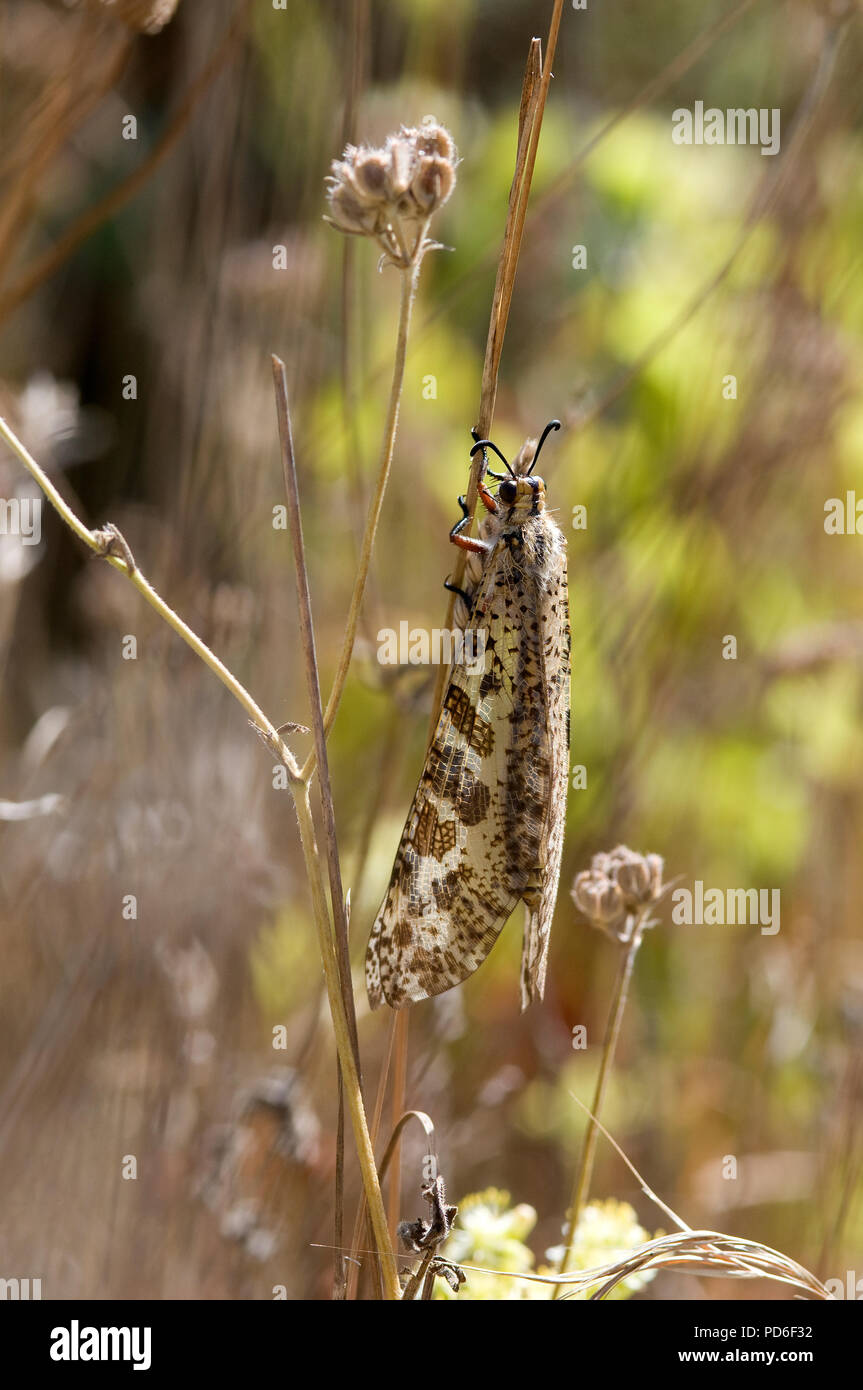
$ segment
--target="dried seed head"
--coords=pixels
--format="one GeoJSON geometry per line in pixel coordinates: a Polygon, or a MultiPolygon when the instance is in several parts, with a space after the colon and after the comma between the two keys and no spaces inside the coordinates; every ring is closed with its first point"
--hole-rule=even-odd
{"type": "Polygon", "coordinates": [[[374,235],[379,217],[375,208],[369,206],[353,193],[346,183],[337,185],[330,191],[329,202],[333,224],[346,233],[362,235],[374,235]]]}
{"type": "Polygon", "coordinates": [[[386,201],[388,196],[388,162],[383,153],[377,150],[357,150],[353,168],[353,177],[358,193],[364,198],[382,203],[386,201]]]}
{"type": "Polygon", "coordinates": [[[663,859],[657,854],[641,855],[620,844],[610,852],[601,852],[593,856],[590,869],[580,872],[574,880],[571,895],[580,912],[594,925],[618,937],[625,938],[634,915],[659,899],[663,890],[663,859]]]}
{"type": "Polygon", "coordinates": [[[643,856],[622,846],[618,848],[620,855],[616,869],[616,879],[630,908],[635,908],[656,900],[662,892],[662,877],[664,862],[660,855],[652,854],[643,856]]]}
{"type": "Polygon", "coordinates": [[[664,861],[663,857],[651,852],[644,858],[650,872],[650,895],[652,900],[657,901],[663,892],[663,881],[664,861]]]}
{"type": "Polygon", "coordinates": [[[411,143],[408,132],[403,129],[401,136],[388,137],[387,148],[389,156],[389,186],[388,190],[389,200],[397,203],[408,189],[416,159],[415,145],[411,143]]]}
{"type": "Polygon", "coordinates": [[[417,205],[429,214],[447,200],[454,186],[455,180],[454,168],[448,161],[436,156],[422,156],[417,166],[411,184],[411,193],[417,205]]]}
{"type": "Polygon", "coordinates": [[[599,852],[592,857],[591,864],[591,870],[598,874],[606,875],[612,872],[612,866],[614,862],[611,854],[606,852],[599,852]]]}
{"type": "Polygon", "coordinates": [[[625,915],[625,905],[623,892],[616,882],[589,869],[578,874],[573,885],[572,896],[580,910],[590,919],[605,925],[617,922],[625,915]]]}
{"type": "Polygon", "coordinates": [[[380,148],[347,146],[342,159],[333,163],[327,191],[330,224],[346,233],[373,237],[381,247],[386,261],[403,269],[413,266],[424,251],[435,245],[425,237],[431,217],[449,198],[455,185],[456,149],[450,133],[430,117],[418,128],[403,127],[380,148]]]}
{"type": "Polygon", "coordinates": [[[449,132],[431,117],[426,117],[416,134],[416,142],[417,148],[420,153],[436,156],[453,165],[457,162],[457,154],[454,142],[449,132]]]}
{"type": "Polygon", "coordinates": [[[638,857],[630,861],[621,863],[617,871],[617,881],[628,902],[638,903],[644,900],[649,891],[650,876],[646,862],[638,857]]]}

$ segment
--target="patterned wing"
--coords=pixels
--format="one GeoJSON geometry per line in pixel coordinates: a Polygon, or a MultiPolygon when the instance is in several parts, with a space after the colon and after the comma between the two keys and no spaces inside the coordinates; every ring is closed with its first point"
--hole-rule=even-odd
{"type": "Polygon", "coordinates": [[[542,634],[540,683],[546,697],[547,746],[550,752],[550,805],[539,852],[536,877],[525,896],[526,912],[521,974],[521,1001],[523,1010],[535,999],[543,997],[551,926],[557,895],[564,835],[569,777],[571,649],[566,559],[564,554],[559,562],[538,585],[536,604],[542,634]]]}
{"type": "Polygon", "coordinates": [[[529,599],[527,578],[503,545],[486,559],[469,626],[485,635],[485,671],[474,674],[462,664],[451,671],[438,724],[400,843],[388,892],[371,932],[366,961],[367,992],[372,1009],[385,999],[394,1008],[441,993],[468,977],[482,963],[535,873],[553,788],[551,759],[543,744],[548,715],[537,674],[543,658],[540,625],[525,620],[529,599]]]}

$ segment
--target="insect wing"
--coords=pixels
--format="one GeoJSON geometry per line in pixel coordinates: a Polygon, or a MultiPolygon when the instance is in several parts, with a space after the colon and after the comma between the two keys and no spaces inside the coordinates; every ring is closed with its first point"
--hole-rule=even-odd
{"type": "Polygon", "coordinates": [[[372,929],[366,960],[367,992],[373,1009],[385,998],[393,1008],[444,992],[473,973],[485,958],[535,872],[552,785],[550,761],[541,751],[525,760],[525,746],[543,742],[530,734],[529,724],[547,725],[540,691],[522,689],[525,673],[538,670],[542,659],[540,636],[519,620],[523,585],[491,553],[486,562],[470,622],[478,650],[484,637],[484,671],[460,664],[451,671],[439,720],[400,843],[388,892],[372,929]]]}

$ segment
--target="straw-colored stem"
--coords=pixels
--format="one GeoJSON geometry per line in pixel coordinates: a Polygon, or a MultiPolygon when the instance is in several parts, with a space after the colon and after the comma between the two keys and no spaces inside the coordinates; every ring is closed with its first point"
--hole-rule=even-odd
{"type": "MultiPolygon", "coordinates": [[[[385,1055],[382,1064],[371,1125],[371,1136],[373,1147],[377,1145],[380,1130],[388,1076],[391,1063],[396,1027],[397,1012],[392,1011],[385,1055]]],[[[360,1246],[363,1232],[368,1228],[368,1216],[364,1192],[358,1204],[352,1241],[348,1274],[347,1299],[352,1300],[356,1297],[361,1266],[360,1255],[360,1246]]],[[[380,1181],[382,1181],[385,1169],[382,1163],[378,1171],[380,1181]]]]}
{"type": "MultiPolygon", "coordinates": [[[[493,422],[499,369],[512,299],[536,157],[562,13],[562,0],[555,0],[543,63],[540,40],[532,38],[524,75],[519,114],[515,169],[511,186],[503,240],[500,252],[487,337],[476,430],[483,437],[488,437],[493,422]]],[[[470,519],[467,535],[472,531],[484,454],[478,452],[471,466],[465,502],[470,519]]],[[[438,669],[428,736],[429,744],[433,737],[448,670],[442,665],[438,669]]],[[[455,590],[462,585],[467,554],[460,549],[456,557],[451,583],[455,590]]],[[[452,629],[454,617],[455,592],[450,596],[444,628],[452,629]]]]}
{"type": "Polygon", "coordinates": [[[99,531],[91,531],[67,504],[48,477],[4,419],[0,418],[0,435],[38,484],[66,524],[91,551],[104,557],[110,565],[125,575],[137,590],[166,623],[176,632],[233,694],[286,768],[292,783],[298,783],[300,775],[298,764],[276,729],[241,683],[155,590],[136,566],[131,566],[119,554],[105,552],[105,537],[99,531]]]}
{"type": "MultiPolygon", "coordinates": [[[[406,1107],[407,1074],[409,1039],[409,1009],[402,1009],[396,1013],[394,1063],[391,1105],[392,1124],[394,1131],[406,1107]]],[[[401,1212],[401,1144],[397,1139],[393,1153],[388,1198],[388,1216],[391,1239],[395,1243],[401,1212]]]]}
{"type": "MultiPolygon", "coordinates": [[[[330,891],[330,899],[339,971],[340,988],[356,1067],[361,1087],[362,1081],[354,998],[352,989],[347,916],[342,881],[323,718],[310,590],[306,561],[295,454],[294,450],[285,366],[281,359],[273,355],[272,362],[281,448],[296,576],[299,622],[316,753],[330,891]]],[[[340,1062],[338,1080],[338,1118],[336,1152],[336,1185],[334,1209],[334,1298],[341,1299],[344,1293],[343,1236],[344,1192],[344,1089],[340,1062]]]]}
{"type": "Polygon", "coordinates": [[[124,574],[154,609],[195,652],[234,695],[288,771],[295,804],[339,1058],[342,1068],[345,1096],[351,1116],[365,1192],[379,1258],[385,1297],[395,1301],[401,1296],[396,1263],[388,1233],[385,1211],[363,1105],[358,1071],[341,990],[340,974],[327,902],[322,861],[317,848],[307,784],[302,782],[296,761],[275,728],[242,685],[201,640],[166,603],[143,576],[116,530],[91,531],[66,503],[38,463],[1,417],[0,435],[41,487],[68,527],[92,550],[124,574]],[[120,553],[105,548],[113,539],[120,553]]]}
{"type": "Polygon", "coordinates": [[[436,1254],[435,1248],[430,1248],[425,1252],[417,1269],[407,1282],[402,1295],[402,1301],[414,1301],[421,1283],[426,1278],[429,1268],[436,1254]]]}
{"type": "Polygon", "coordinates": [[[360,1065],[355,1011],[352,991],[347,919],[336,835],[335,817],[327,756],[311,603],[300,509],[299,492],[292,435],[285,366],[277,356],[272,356],[272,364],[292,545],[295,563],[300,631],[313,729],[323,816],[332,911],[345,1007],[354,1054],[358,1069],[360,1065]]]}
{"type": "MultiPolygon", "coordinates": [[[[340,704],[351,662],[359,618],[393,456],[403,386],[409,330],[422,256],[421,248],[416,254],[413,264],[401,272],[401,296],[396,348],[389,402],[375,490],[371,501],[362,543],[358,571],[352,595],[344,640],[338,666],[324,716],[325,732],[329,734],[340,704]]],[[[301,772],[304,780],[308,780],[315,769],[316,755],[312,750],[301,772]]]]}
{"type": "MultiPolygon", "coordinates": [[[[598,1076],[580,1163],[575,1178],[568,1216],[566,1243],[558,1268],[560,1275],[569,1270],[579,1218],[587,1201],[591,1181],[599,1129],[597,1124],[605,1097],[607,1083],[613,1064],[628,996],[628,990],[636,956],[641,942],[648,911],[646,906],[636,916],[619,965],[598,1076]]],[[[561,1289],[558,1285],[553,1296],[558,1297],[561,1289]]]]}
{"type": "Polygon", "coordinates": [[[364,1188],[380,1265],[385,1297],[391,1301],[401,1298],[395,1258],[389,1236],[386,1217],[371,1139],[368,1130],[350,1033],[342,995],[339,969],[326,900],[322,866],[315,842],[311,808],[307,785],[296,791],[295,801],[306,868],[312,894],[313,906],[342,1076],[345,1097],[351,1117],[364,1188]]]}

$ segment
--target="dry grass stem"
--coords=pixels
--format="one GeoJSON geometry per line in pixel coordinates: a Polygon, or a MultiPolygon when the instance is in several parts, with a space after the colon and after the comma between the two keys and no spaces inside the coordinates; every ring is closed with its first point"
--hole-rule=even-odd
{"type": "MultiPolygon", "coordinates": [[[[341,992],[360,1088],[362,1078],[350,962],[347,912],[343,892],[327,753],[304,542],[285,368],[281,360],[273,355],[272,362],[280,439],[298,596],[300,629],[315,744],[330,888],[330,898],[339,966],[341,992]]],[[[338,1065],[338,1123],[334,1225],[335,1261],[334,1296],[342,1298],[345,1286],[342,1257],[339,1253],[343,1238],[344,1171],[344,1081],[340,1061],[338,1065]]]]}
{"type": "Polygon", "coordinates": [[[104,556],[112,566],[124,574],[156,611],[164,619],[231,691],[287,770],[297,813],[302,848],[309,884],[337,1046],[362,1174],[387,1297],[394,1300],[400,1296],[396,1265],[391,1246],[371,1142],[367,1128],[349,1023],[342,993],[341,976],[326,897],[307,784],[301,778],[295,758],[271,722],[237,679],[145,580],[115,528],[91,531],[74,513],[6,422],[0,417],[0,434],[43,490],[70,529],[95,553],[104,556]]]}
{"type": "MultiPolygon", "coordinates": [[[[503,241],[500,252],[486,345],[477,424],[478,437],[487,437],[492,427],[499,369],[523,235],[526,214],[564,1],[555,0],[546,48],[545,61],[541,63],[541,45],[538,39],[531,40],[523,83],[520,106],[515,168],[511,186],[503,241]]],[[[483,460],[481,451],[473,460],[465,499],[469,516],[474,517],[483,460]]],[[[432,704],[429,742],[433,736],[446,678],[446,667],[440,666],[438,672],[432,704]]],[[[467,552],[458,550],[451,583],[456,589],[462,585],[467,552]]],[[[451,594],[444,626],[452,628],[456,595],[451,594]]]]}
{"type": "MultiPolygon", "coordinates": [[[[339,662],[324,716],[325,733],[329,734],[337,713],[349,671],[360,614],[393,457],[404,377],[408,337],[421,260],[421,255],[410,269],[401,272],[400,312],[391,387],[375,488],[369,509],[339,662]]],[[[303,776],[306,780],[314,771],[316,754],[311,752],[303,768],[303,776]]]]}
{"type": "Polygon", "coordinates": [[[592,1175],[599,1129],[598,1120],[604,1101],[608,1080],[614,1061],[633,970],[650,908],[646,905],[634,923],[630,938],[623,946],[623,953],[618,969],[589,1122],[567,1216],[567,1235],[558,1273],[565,1273],[570,1265],[579,1218],[587,1201],[592,1175]]]}

